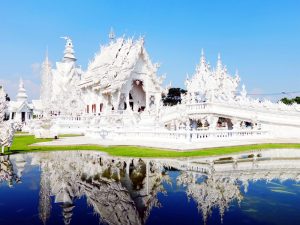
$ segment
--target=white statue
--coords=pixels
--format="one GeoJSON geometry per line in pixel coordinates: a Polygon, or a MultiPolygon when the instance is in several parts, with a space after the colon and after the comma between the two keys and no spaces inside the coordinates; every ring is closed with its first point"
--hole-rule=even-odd
{"type": "Polygon", "coordinates": [[[223,66],[220,55],[219,53],[217,63],[215,70],[211,70],[210,66],[206,61],[203,50],[202,50],[200,62],[199,66],[196,67],[196,73],[191,79],[187,78],[185,83],[189,94],[187,94],[193,97],[192,102],[199,102],[199,100],[206,101],[213,101],[216,99],[219,101],[231,101],[235,98],[237,89],[239,85],[240,79],[238,73],[234,78],[229,75],[227,71],[226,66],[223,66]]]}
{"type": "Polygon", "coordinates": [[[5,113],[7,109],[6,93],[4,91],[2,86],[0,89],[0,144],[2,152],[3,155],[4,151],[5,146],[6,147],[10,148],[12,143],[15,131],[14,125],[13,122],[9,121],[4,121],[5,117],[5,113]]]}

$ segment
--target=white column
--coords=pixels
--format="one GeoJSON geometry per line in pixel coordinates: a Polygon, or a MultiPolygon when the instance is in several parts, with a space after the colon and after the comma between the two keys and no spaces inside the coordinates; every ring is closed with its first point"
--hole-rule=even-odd
{"type": "Polygon", "coordinates": [[[128,91],[125,95],[126,97],[125,102],[126,100],[126,108],[127,106],[126,110],[129,110],[127,111],[131,110],[129,100],[129,93],[128,91]]]}
{"type": "Polygon", "coordinates": [[[218,124],[216,124],[218,120],[218,117],[214,116],[209,116],[208,115],[207,120],[209,124],[209,129],[212,130],[216,129],[216,125],[218,124]]]}

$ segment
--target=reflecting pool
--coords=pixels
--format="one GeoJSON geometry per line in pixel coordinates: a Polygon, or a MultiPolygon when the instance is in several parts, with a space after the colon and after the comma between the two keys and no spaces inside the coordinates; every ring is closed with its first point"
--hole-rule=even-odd
{"type": "Polygon", "coordinates": [[[157,225],[176,224],[180,225],[219,224],[229,225],[238,224],[300,224],[300,150],[284,149],[278,150],[261,151],[228,156],[204,158],[182,159],[150,159],[114,158],[98,152],[53,152],[22,154],[7,156],[0,156],[0,225],[21,224],[25,225],[42,224],[81,224],[138,225],[142,224],[157,225]]]}

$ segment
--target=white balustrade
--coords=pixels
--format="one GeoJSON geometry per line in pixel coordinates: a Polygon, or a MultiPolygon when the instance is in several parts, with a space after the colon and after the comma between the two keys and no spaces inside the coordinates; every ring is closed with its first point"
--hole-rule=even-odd
{"type": "Polygon", "coordinates": [[[237,139],[253,137],[263,137],[269,133],[267,131],[257,130],[243,130],[235,131],[231,130],[199,131],[195,131],[185,130],[181,131],[181,130],[177,131],[159,130],[144,131],[138,130],[116,130],[94,129],[87,129],[87,136],[100,137],[109,139],[113,139],[115,138],[119,140],[126,139],[134,139],[139,140],[143,139],[168,141],[169,140],[175,140],[179,141],[190,142],[205,141],[209,139],[237,139]]]}

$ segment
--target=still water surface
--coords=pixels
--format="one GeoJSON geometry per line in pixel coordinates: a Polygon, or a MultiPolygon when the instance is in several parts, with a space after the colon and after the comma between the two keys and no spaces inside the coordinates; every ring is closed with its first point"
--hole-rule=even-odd
{"type": "Polygon", "coordinates": [[[223,157],[193,159],[185,160],[112,158],[96,152],[61,152],[22,154],[7,156],[0,156],[0,225],[21,224],[25,225],[42,224],[56,225],[63,224],[82,224],[137,225],[141,224],[154,225],[177,225],[222,224],[227,225],[240,224],[300,224],[300,150],[273,150],[223,157]]]}

